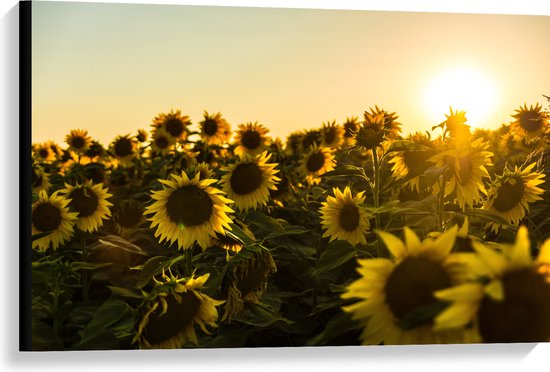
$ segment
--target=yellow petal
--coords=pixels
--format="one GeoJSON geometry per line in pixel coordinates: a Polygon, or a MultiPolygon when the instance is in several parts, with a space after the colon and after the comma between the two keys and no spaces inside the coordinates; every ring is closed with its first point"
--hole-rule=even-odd
{"type": "Polygon", "coordinates": [[[390,252],[394,258],[400,258],[406,255],[407,251],[405,246],[401,240],[395,236],[389,233],[381,231],[382,232],[378,232],[379,236],[384,242],[390,252]]]}
{"type": "Polygon", "coordinates": [[[541,247],[537,258],[537,262],[539,263],[546,264],[550,264],[550,238],[545,241],[541,247]]]}
{"type": "Polygon", "coordinates": [[[530,242],[527,229],[525,226],[521,226],[517,233],[515,244],[509,248],[508,254],[512,265],[516,268],[529,266],[532,262],[530,251],[530,242]]]}
{"type": "Polygon", "coordinates": [[[464,284],[434,292],[434,296],[439,299],[447,301],[476,301],[482,298],[484,294],[484,290],[482,285],[477,283],[467,283],[464,284]]]}
{"type": "Polygon", "coordinates": [[[504,300],[504,288],[502,282],[499,280],[493,280],[487,285],[486,285],[484,289],[488,296],[492,298],[492,299],[496,301],[500,301],[504,300]]]}
{"type": "Polygon", "coordinates": [[[434,330],[440,330],[452,328],[457,328],[465,325],[472,321],[478,309],[478,303],[472,302],[468,302],[464,303],[457,303],[452,305],[435,317],[435,321],[434,330]]]}
{"type": "Polygon", "coordinates": [[[506,260],[504,256],[476,241],[472,241],[473,248],[474,248],[492,276],[501,276],[506,268],[506,260]]]}

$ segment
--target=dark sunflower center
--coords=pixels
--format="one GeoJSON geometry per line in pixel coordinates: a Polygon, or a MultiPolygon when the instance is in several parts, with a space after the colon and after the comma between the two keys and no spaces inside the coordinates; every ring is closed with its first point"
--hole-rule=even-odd
{"type": "Polygon", "coordinates": [[[471,158],[467,156],[465,157],[461,157],[458,159],[459,165],[459,170],[460,184],[465,185],[471,180],[473,171],[473,162],[471,158]]]}
{"type": "Polygon", "coordinates": [[[172,136],[177,137],[178,137],[183,133],[184,129],[184,125],[181,120],[174,118],[170,118],[165,124],[167,132],[171,134],[172,136]]]}
{"type": "Polygon", "coordinates": [[[213,208],[213,203],[209,195],[203,190],[193,185],[189,185],[180,188],[174,191],[168,198],[167,204],[166,206],[168,215],[172,222],[188,227],[200,225],[209,220],[212,214],[213,208]]]}
{"type": "Polygon", "coordinates": [[[385,133],[380,124],[374,123],[366,123],[361,127],[357,133],[356,139],[359,145],[368,149],[372,149],[380,145],[384,141],[384,137],[385,133]]]}
{"type": "Polygon", "coordinates": [[[345,204],[340,210],[338,218],[339,218],[339,226],[346,231],[351,232],[355,230],[359,226],[360,218],[359,210],[357,206],[353,204],[345,204]]]}
{"type": "Polygon", "coordinates": [[[84,188],[77,188],[72,191],[69,196],[69,199],[71,199],[70,206],[79,213],[79,217],[86,217],[92,215],[96,211],[99,204],[98,198],[92,190],[84,188]]]}
{"type": "Polygon", "coordinates": [[[41,148],[39,151],[39,156],[44,159],[46,159],[49,155],[49,151],[47,149],[41,148]]]}
{"type": "Polygon", "coordinates": [[[253,163],[243,163],[238,165],[233,171],[231,175],[230,183],[232,190],[236,193],[240,195],[244,195],[253,192],[259,188],[263,181],[263,174],[260,168],[256,163],[252,162],[253,163]]]}
{"type": "Polygon", "coordinates": [[[435,300],[432,294],[433,292],[450,286],[451,282],[449,276],[440,265],[425,258],[409,256],[397,265],[389,277],[385,286],[386,302],[395,316],[400,319],[404,317],[412,311],[430,305],[435,300]]]}
{"type": "Polygon", "coordinates": [[[325,157],[323,153],[322,152],[318,152],[313,154],[309,157],[309,158],[306,164],[306,166],[309,172],[316,172],[320,170],[324,165],[325,161],[325,157]]]}
{"type": "Polygon", "coordinates": [[[155,139],[155,143],[160,149],[164,149],[168,147],[169,146],[169,142],[167,138],[163,136],[161,136],[155,139]]]}
{"type": "Polygon", "coordinates": [[[308,149],[310,147],[314,144],[318,146],[320,145],[321,141],[321,136],[319,132],[318,131],[314,131],[306,134],[302,142],[302,145],[304,149],[308,149]]]}
{"type": "Polygon", "coordinates": [[[133,152],[133,148],[131,140],[127,138],[120,138],[115,144],[114,148],[115,154],[119,157],[124,157],[132,154],[133,152]]]}
{"type": "Polygon", "coordinates": [[[41,204],[36,207],[32,214],[32,222],[36,229],[42,232],[47,232],[52,231],[56,229],[60,226],[62,219],[60,209],[50,204],[46,203],[47,204],[41,204]]]}
{"type": "Polygon", "coordinates": [[[252,150],[257,148],[260,146],[261,142],[261,136],[259,132],[252,130],[250,130],[245,132],[242,136],[242,145],[247,148],[252,150]]]}
{"type": "Polygon", "coordinates": [[[325,142],[328,144],[332,144],[336,139],[336,129],[335,127],[331,127],[325,130],[325,142]]]}
{"type": "Polygon", "coordinates": [[[249,293],[261,290],[264,283],[266,279],[268,269],[267,265],[264,261],[260,259],[252,260],[252,263],[248,266],[245,274],[239,279],[237,279],[236,288],[241,292],[242,296],[246,296],[249,293]]]}
{"type": "Polygon", "coordinates": [[[499,189],[496,197],[493,203],[494,208],[498,211],[503,212],[509,211],[518,205],[521,201],[524,195],[525,187],[524,182],[520,176],[516,176],[505,179],[507,180],[503,181],[499,189]]]}
{"type": "Polygon", "coordinates": [[[71,138],[71,146],[75,148],[76,149],[80,149],[84,147],[86,142],[84,138],[80,136],[76,136],[71,138]]]}
{"type": "Polygon", "coordinates": [[[203,129],[205,133],[209,136],[212,136],[217,133],[218,127],[216,120],[210,119],[206,119],[203,124],[203,129]]]}
{"type": "Polygon", "coordinates": [[[201,302],[192,292],[180,293],[182,299],[181,303],[171,296],[166,297],[167,307],[166,314],[160,315],[162,311],[162,306],[158,307],[155,312],[150,315],[149,320],[143,331],[144,338],[152,345],[157,345],[172,338],[182,331],[191,324],[200,307],[201,302]]]}
{"type": "Polygon", "coordinates": [[[482,301],[478,314],[480,332],[485,342],[497,342],[501,343],[520,342],[546,342],[550,337],[550,284],[546,283],[543,277],[530,268],[525,268],[506,273],[502,279],[504,290],[504,301],[495,301],[486,296],[482,301]]]}
{"type": "Polygon", "coordinates": [[[525,112],[520,118],[519,122],[521,127],[526,131],[529,132],[536,131],[540,129],[542,125],[543,121],[540,114],[535,112],[525,112]]]}

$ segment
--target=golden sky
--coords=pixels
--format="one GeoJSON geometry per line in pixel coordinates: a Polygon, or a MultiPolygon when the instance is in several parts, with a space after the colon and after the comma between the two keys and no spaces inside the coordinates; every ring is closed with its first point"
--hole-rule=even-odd
{"type": "Polygon", "coordinates": [[[257,121],[267,126],[274,136],[284,137],[294,130],[318,127],[325,121],[343,122],[349,116],[361,116],[364,111],[375,105],[398,114],[405,131],[427,130],[444,119],[449,107],[466,110],[470,125],[493,128],[511,120],[510,115],[522,104],[547,104],[541,94],[550,95],[550,16],[490,15],[333,10],[210,7],[201,6],[34,2],[33,7],[33,143],[51,139],[61,143],[71,129],[82,128],[105,146],[119,134],[135,133],[138,128],[148,128],[156,114],[179,109],[195,123],[201,121],[203,111],[221,112],[234,129],[241,123],[257,121]]]}

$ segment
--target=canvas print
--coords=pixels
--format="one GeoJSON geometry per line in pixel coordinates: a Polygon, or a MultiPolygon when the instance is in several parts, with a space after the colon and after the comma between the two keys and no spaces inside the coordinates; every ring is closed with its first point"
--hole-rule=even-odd
{"type": "Polygon", "coordinates": [[[21,254],[29,256],[30,288],[21,293],[29,297],[31,350],[151,349],[547,342],[550,336],[550,76],[548,72],[550,19],[544,16],[460,14],[59,2],[32,2],[30,15],[31,70],[32,96],[31,162],[22,166],[30,174],[28,240],[21,254]]]}

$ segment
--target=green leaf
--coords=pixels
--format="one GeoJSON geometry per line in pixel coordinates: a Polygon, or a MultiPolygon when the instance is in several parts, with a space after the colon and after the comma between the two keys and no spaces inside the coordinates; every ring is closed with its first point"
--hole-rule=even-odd
{"type": "Polygon", "coordinates": [[[226,232],[227,235],[232,238],[240,241],[246,245],[250,245],[255,244],[255,240],[247,234],[239,227],[236,224],[232,223],[229,225],[231,226],[231,230],[226,232]]]}
{"type": "Polygon", "coordinates": [[[342,265],[356,256],[356,249],[352,245],[345,241],[340,240],[336,240],[336,241],[329,243],[326,250],[322,253],[317,263],[316,269],[313,271],[313,275],[320,274],[331,270],[342,265]]]}
{"type": "Polygon", "coordinates": [[[281,237],[295,235],[300,235],[305,233],[309,233],[311,231],[300,229],[289,229],[279,232],[273,232],[266,236],[265,240],[281,237]]]}
{"type": "Polygon", "coordinates": [[[247,216],[247,221],[251,224],[256,226],[266,231],[280,231],[284,230],[284,229],[280,222],[276,219],[272,217],[266,215],[262,212],[258,211],[251,211],[247,216]]]}
{"type": "Polygon", "coordinates": [[[447,307],[450,304],[447,302],[435,301],[421,308],[417,308],[409,312],[409,313],[399,320],[398,325],[401,329],[405,330],[409,330],[426,323],[431,321],[434,317],[447,307]]]}
{"type": "Polygon", "coordinates": [[[310,190],[312,191],[312,195],[315,200],[319,199],[325,192],[326,194],[326,190],[320,187],[316,187],[318,186],[312,188],[314,189],[310,190]]]}
{"type": "Polygon", "coordinates": [[[279,321],[281,321],[287,324],[293,324],[294,322],[288,319],[281,316],[280,314],[270,307],[261,303],[259,304],[250,303],[246,305],[246,309],[244,314],[240,317],[234,319],[242,323],[257,327],[267,327],[279,321]]]}
{"type": "Polygon", "coordinates": [[[73,270],[77,271],[82,270],[93,270],[111,265],[113,264],[108,262],[106,263],[99,263],[81,262],[77,261],[75,262],[71,262],[70,266],[73,270]]]}
{"type": "Polygon", "coordinates": [[[32,347],[33,352],[34,351],[61,350],[65,349],[63,343],[53,328],[41,321],[33,318],[31,328],[32,334],[31,339],[32,347]]]}
{"type": "Polygon", "coordinates": [[[185,255],[180,255],[175,257],[157,256],[150,259],[144,264],[141,270],[140,276],[135,286],[137,288],[141,288],[146,285],[153,276],[157,275],[175,264],[180,261],[185,260],[185,255]]]}
{"type": "Polygon", "coordinates": [[[353,176],[357,176],[366,179],[368,179],[363,168],[348,164],[348,165],[339,166],[338,168],[332,171],[326,173],[321,176],[323,177],[332,177],[353,176]]]}
{"type": "Polygon", "coordinates": [[[333,317],[326,325],[322,332],[306,341],[305,346],[313,346],[326,345],[330,343],[330,341],[350,331],[354,330],[358,328],[358,324],[351,318],[351,314],[343,312],[333,317]]]}
{"type": "Polygon", "coordinates": [[[468,216],[478,218],[482,220],[506,226],[510,224],[503,217],[482,209],[472,209],[474,210],[465,211],[464,214],[468,216]]]}
{"type": "Polygon", "coordinates": [[[111,291],[113,295],[116,295],[128,298],[143,299],[143,296],[139,292],[129,289],[121,287],[113,286],[107,286],[111,291]]]}

